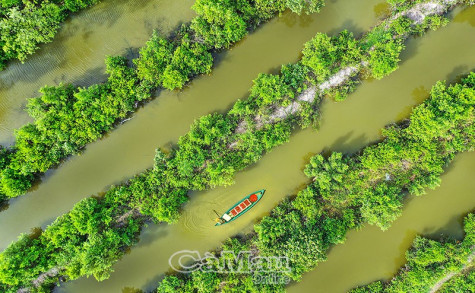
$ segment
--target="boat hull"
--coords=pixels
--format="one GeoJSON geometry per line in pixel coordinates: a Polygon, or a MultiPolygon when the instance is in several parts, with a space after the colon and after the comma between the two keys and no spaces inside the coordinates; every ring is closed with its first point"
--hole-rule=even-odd
{"type": "Polygon", "coordinates": [[[264,189],[251,193],[238,202],[223,214],[220,219],[225,222],[220,223],[216,223],[215,226],[220,226],[231,222],[235,220],[254,207],[258,203],[265,193],[265,189],[264,189]],[[228,217],[225,216],[228,215],[228,217]]]}

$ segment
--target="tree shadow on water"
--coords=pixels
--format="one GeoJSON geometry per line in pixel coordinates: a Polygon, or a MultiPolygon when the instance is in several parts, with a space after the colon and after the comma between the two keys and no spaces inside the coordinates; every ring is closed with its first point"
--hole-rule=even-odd
{"type": "MultiPolygon", "coordinates": [[[[466,215],[455,215],[450,218],[445,224],[434,231],[433,228],[426,228],[424,231],[422,236],[436,241],[440,241],[441,239],[452,238],[458,238],[457,232],[463,231],[463,220],[466,215]]],[[[462,239],[457,239],[460,240],[462,239]]]]}
{"type": "Polygon", "coordinates": [[[152,223],[148,223],[146,227],[144,227],[140,234],[139,238],[140,238],[139,242],[134,246],[137,248],[146,247],[151,245],[155,242],[169,234],[167,227],[170,227],[170,225],[163,223],[158,224],[152,223]]]}
{"type": "MultiPolygon", "coordinates": [[[[65,46],[63,46],[63,40],[57,36],[53,41],[53,43],[43,44],[38,45],[40,48],[32,55],[28,56],[27,60],[23,63],[17,60],[12,60],[7,64],[7,68],[2,72],[0,72],[0,81],[1,89],[8,89],[12,87],[17,83],[31,84],[36,85],[41,78],[55,71],[59,68],[61,68],[63,57],[65,53],[65,46]]],[[[35,86],[35,90],[39,87],[35,86]]]]}
{"type": "MultiPolygon", "coordinates": [[[[76,78],[72,81],[70,83],[78,87],[88,87],[95,84],[103,83],[107,81],[108,76],[105,72],[105,71],[104,67],[98,66],[85,72],[80,76],[76,78]]],[[[61,81],[63,83],[67,81],[67,77],[64,74],[60,77],[58,77],[54,79],[54,83],[58,85],[61,81]]]]}
{"type": "Polygon", "coordinates": [[[407,231],[406,232],[400,241],[400,245],[398,247],[398,255],[394,258],[394,262],[396,270],[396,271],[392,272],[392,275],[396,274],[396,273],[400,268],[402,264],[406,263],[406,252],[408,248],[408,243],[410,248],[415,238],[418,234],[415,230],[411,229],[407,231]]]}
{"type": "Polygon", "coordinates": [[[324,153],[331,154],[331,152],[341,152],[347,154],[351,154],[355,153],[359,151],[364,147],[368,145],[367,141],[368,139],[367,134],[363,133],[353,138],[355,131],[351,131],[346,134],[338,138],[329,146],[324,148],[324,153]]]}
{"type": "Polygon", "coordinates": [[[121,291],[123,292],[121,293],[142,293],[145,291],[143,291],[140,289],[139,289],[132,287],[123,287],[121,291]]]}
{"type": "Polygon", "coordinates": [[[377,4],[373,7],[374,15],[379,19],[383,19],[389,17],[391,13],[391,5],[387,2],[382,2],[377,4]]]}
{"type": "Polygon", "coordinates": [[[329,31],[328,31],[327,35],[331,36],[335,36],[337,35],[341,32],[345,30],[346,30],[353,33],[354,37],[357,38],[361,37],[365,31],[364,31],[362,27],[359,27],[352,19],[348,19],[344,21],[343,21],[341,25],[340,26],[329,31]]]}
{"type": "Polygon", "coordinates": [[[338,148],[340,148],[341,150],[342,145],[346,144],[349,140],[352,135],[353,137],[354,131],[349,131],[349,132],[341,136],[334,140],[334,142],[329,146],[324,149],[329,150],[331,150],[332,151],[338,148]]]}
{"type": "Polygon", "coordinates": [[[411,36],[405,43],[405,47],[402,51],[400,55],[400,59],[399,66],[403,65],[404,64],[416,56],[418,52],[418,48],[420,44],[419,41],[418,37],[411,36]]]}
{"type": "Polygon", "coordinates": [[[5,201],[0,202],[0,212],[6,211],[10,206],[8,202],[8,201],[5,200],[5,201]]]}
{"type": "Polygon", "coordinates": [[[470,26],[475,27],[475,6],[472,6],[465,9],[456,15],[453,20],[454,22],[459,23],[467,22],[470,26]]]}
{"type": "Polygon", "coordinates": [[[464,78],[470,71],[467,65],[462,64],[462,65],[455,66],[453,70],[448,74],[446,78],[448,83],[457,83],[461,82],[462,78],[464,78]]]}
{"type": "MultiPolygon", "coordinates": [[[[146,293],[147,292],[154,292],[154,291],[157,287],[159,283],[160,282],[165,278],[166,274],[162,274],[159,274],[148,280],[144,287],[146,293]]],[[[174,270],[173,272],[171,268],[168,272],[168,273],[173,274],[174,270]]]]}

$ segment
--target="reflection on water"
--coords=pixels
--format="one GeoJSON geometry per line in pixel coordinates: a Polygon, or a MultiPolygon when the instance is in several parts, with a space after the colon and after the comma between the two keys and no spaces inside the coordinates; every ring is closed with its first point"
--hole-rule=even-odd
{"type": "Polygon", "coordinates": [[[391,5],[387,2],[382,2],[384,3],[380,3],[374,6],[374,9],[373,9],[376,15],[381,18],[384,18],[390,15],[391,11],[391,5]]]}
{"type": "Polygon", "coordinates": [[[455,22],[466,22],[473,27],[475,27],[475,15],[473,7],[466,9],[456,16],[454,19],[455,22]]]}

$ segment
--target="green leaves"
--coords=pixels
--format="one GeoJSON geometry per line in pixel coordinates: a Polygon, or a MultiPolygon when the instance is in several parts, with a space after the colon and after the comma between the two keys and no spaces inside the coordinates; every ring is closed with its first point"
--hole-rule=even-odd
{"type": "Polygon", "coordinates": [[[65,157],[79,151],[84,145],[97,139],[106,131],[110,129],[117,120],[123,118],[135,108],[135,103],[142,98],[136,91],[138,80],[133,69],[129,68],[126,63],[126,59],[122,57],[109,57],[106,62],[109,79],[105,84],[92,86],[86,89],[80,88],[75,88],[71,85],[60,85],[56,87],[45,87],[41,89],[42,96],[29,101],[27,108],[29,113],[35,120],[34,124],[29,124],[16,131],[16,144],[12,152],[9,164],[3,166],[1,173],[1,183],[3,192],[11,198],[27,191],[38,173],[44,172],[61,161],[65,157]]]}
{"type": "Polygon", "coordinates": [[[14,288],[19,288],[25,278],[31,279],[36,277],[48,267],[48,259],[44,258],[42,254],[44,251],[44,247],[38,239],[33,239],[26,235],[22,234],[19,238],[15,245],[11,245],[4,250],[0,255],[0,282],[8,285],[14,288]],[[26,268],[30,268],[33,267],[33,270],[26,270],[26,268]]]}
{"type": "Polygon", "coordinates": [[[95,0],[67,0],[63,3],[59,4],[42,1],[38,3],[34,1],[4,0],[0,0],[0,27],[0,70],[5,67],[5,62],[11,59],[17,59],[23,62],[26,58],[37,50],[39,44],[51,42],[68,12],[74,12],[93,5],[99,1],[95,0]]]}
{"type": "Polygon", "coordinates": [[[309,67],[313,72],[317,82],[322,82],[324,81],[333,74],[349,65],[353,65],[360,62],[362,56],[362,52],[358,45],[358,42],[353,38],[353,34],[345,30],[335,37],[330,37],[327,35],[319,32],[313,39],[305,44],[303,51],[302,64],[309,67]]]}
{"type": "MultiPolygon", "coordinates": [[[[333,153],[328,159],[319,154],[311,158],[304,171],[313,181],[292,200],[285,200],[255,227],[258,239],[257,245],[262,255],[284,255],[291,251],[292,278],[297,279],[303,272],[307,271],[323,258],[327,249],[334,244],[343,242],[347,230],[365,223],[375,224],[385,231],[401,213],[404,195],[407,191],[418,194],[429,188],[437,187],[444,166],[452,159],[455,152],[470,150],[469,143],[460,149],[453,148],[451,144],[445,142],[450,136],[450,140],[474,141],[475,135],[470,129],[461,125],[473,125],[474,121],[472,98],[475,88],[464,85],[471,84],[472,74],[464,83],[447,87],[440,83],[435,85],[430,98],[415,109],[408,127],[391,127],[383,132],[389,136],[382,142],[367,148],[352,157],[345,157],[340,153],[333,153]],[[313,258],[299,252],[316,250],[313,258]]],[[[419,267],[416,273],[408,273],[407,284],[393,291],[401,292],[412,291],[403,288],[411,288],[424,280],[426,267],[443,264],[448,271],[458,267],[463,255],[451,262],[454,245],[448,244],[443,247],[435,243],[423,241],[415,243],[416,251],[408,255],[410,265],[419,267]]],[[[473,222],[470,216],[466,222],[467,239],[472,239],[473,222]]],[[[367,289],[377,292],[382,290],[381,284],[375,284],[367,289]]],[[[363,288],[354,292],[366,292],[363,288]]],[[[473,246],[473,242],[469,245],[463,247],[473,246]]]]}
{"type": "MultiPolygon", "coordinates": [[[[282,67],[281,75],[262,75],[256,80],[249,100],[240,102],[227,115],[215,114],[202,117],[193,124],[189,133],[182,137],[169,155],[157,151],[154,169],[143,173],[117,188],[112,187],[102,199],[91,198],[80,203],[68,214],[60,218],[40,236],[38,242],[28,242],[25,246],[32,251],[28,268],[19,276],[1,267],[5,281],[27,284],[40,273],[57,266],[72,279],[91,274],[100,279],[107,278],[112,265],[136,239],[146,216],[158,221],[173,222],[178,218],[181,205],[187,200],[186,192],[231,183],[235,172],[258,160],[265,152],[288,140],[297,121],[283,118],[275,123],[266,123],[267,110],[294,103],[296,94],[305,87],[304,83],[310,69],[321,81],[343,67],[360,64],[363,51],[350,33],[343,32],[334,37],[319,35],[306,46],[302,63],[282,67]],[[240,129],[241,123],[247,123],[248,128],[240,129]]],[[[256,227],[257,239],[253,244],[264,254],[284,255],[291,250],[292,278],[297,279],[325,257],[326,250],[332,245],[343,241],[347,230],[365,221],[386,228],[400,212],[402,190],[419,190],[434,185],[443,165],[450,160],[454,152],[469,149],[468,141],[473,141],[473,89],[468,88],[474,78],[470,77],[465,81],[467,85],[434,91],[433,98],[441,101],[419,111],[413,118],[413,124],[406,128],[396,127],[386,132],[391,135],[384,141],[351,158],[335,153],[328,158],[319,155],[313,158],[304,172],[315,180],[292,201],[285,201],[256,227]],[[435,117],[440,117],[436,127],[431,126],[435,117]]],[[[154,35],[135,62],[137,71],[128,66],[124,58],[112,57],[107,59],[108,83],[77,89],[67,86],[45,88],[43,97],[30,103],[29,110],[38,122],[22,129],[18,136],[22,141],[15,154],[5,156],[4,164],[9,166],[1,173],[5,191],[14,193],[15,184],[32,181],[15,178],[20,174],[35,174],[96,138],[112,127],[119,117],[125,117],[144,96],[138,88],[150,90],[159,85],[170,89],[181,88],[195,74],[209,72],[212,63],[211,48],[223,48],[244,36],[255,11],[246,1],[203,1],[197,2],[198,17],[191,29],[182,29],[172,42],[154,35]]],[[[197,289],[214,288],[220,284],[219,276],[194,275],[197,289]]],[[[392,45],[385,42],[378,52],[394,57],[392,45]]],[[[382,74],[394,65],[372,62],[373,69],[380,66],[382,74]]],[[[170,278],[167,291],[183,285],[170,278]]],[[[386,35],[373,35],[374,39],[385,39],[386,35]]],[[[308,113],[317,114],[314,108],[308,108],[308,113]]]]}
{"type": "Polygon", "coordinates": [[[342,182],[342,175],[348,170],[349,166],[344,161],[342,153],[333,152],[327,160],[321,155],[317,155],[311,158],[309,164],[306,165],[304,172],[307,177],[314,178],[314,181],[319,181],[321,177],[326,177],[327,179],[322,178],[322,182],[326,182],[333,179],[337,182],[342,182]],[[322,175],[321,172],[327,173],[326,175],[322,175]]]}
{"type": "Polygon", "coordinates": [[[211,68],[213,63],[213,59],[211,54],[204,45],[190,41],[190,40],[186,34],[182,40],[181,44],[175,50],[172,57],[163,74],[163,79],[162,86],[167,89],[171,90],[176,89],[181,89],[185,83],[189,81],[190,77],[200,74],[211,72],[211,68]]]}
{"type": "Polygon", "coordinates": [[[322,0],[286,0],[286,7],[293,11],[293,12],[298,14],[300,15],[303,11],[307,14],[315,13],[320,11],[320,9],[324,6],[325,2],[322,0]]]}
{"type": "Polygon", "coordinates": [[[241,14],[242,4],[245,3],[248,5],[246,1],[241,1],[237,2],[229,0],[222,1],[220,0],[197,0],[193,7],[196,12],[199,16],[193,19],[191,24],[191,28],[196,34],[200,41],[209,46],[218,49],[223,48],[227,48],[233,43],[243,38],[247,33],[247,27],[246,20],[249,16],[241,14]]]}
{"type": "Polygon", "coordinates": [[[473,255],[475,242],[472,233],[473,223],[473,213],[465,217],[465,227],[466,235],[462,242],[447,238],[437,241],[418,236],[414,240],[412,246],[406,253],[407,264],[387,283],[375,282],[363,287],[352,290],[351,293],[375,292],[428,292],[435,288],[439,288],[438,292],[472,292],[475,288],[475,275],[470,268],[473,255]]]}
{"type": "Polygon", "coordinates": [[[3,43],[3,50],[5,55],[10,59],[14,58],[23,61],[39,47],[36,46],[40,43],[50,42],[56,33],[60,23],[64,20],[64,16],[60,7],[52,3],[42,3],[38,10],[32,2],[26,2],[26,7],[20,11],[17,7],[11,8],[7,14],[7,18],[0,20],[0,38],[3,43]]]}
{"type": "MultiPolygon", "coordinates": [[[[256,4],[243,0],[198,0],[194,7],[199,15],[192,23],[191,27],[182,26],[172,41],[160,37],[155,33],[140,52],[140,57],[135,60],[136,69],[128,65],[128,61],[123,57],[106,57],[108,79],[106,83],[93,85],[88,88],[76,88],[71,85],[60,85],[41,89],[42,96],[31,100],[28,105],[28,112],[35,119],[34,123],[26,126],[17,131],[17,145],[12,151],[11,162],[0,171],[3,193],[8,197],[18,196],[26,192],[31,186],[36,177],[58,163],[67,156],[77,153],[87,144],[99,138],[119,121],[134,111],[139,102],[149,98],[153,90],[160,86],[170,90],[181,89],[194,76],[210,72],[213,64],[212,48],[227,47],[247,34],[247,29],[261,21],[256,4]]],[[[255,107],[265,108],[272,103],[281,103],[287,106],[296,93],[302,90],[302,84],[308,71],[307,67],[298,64],[283,66],[281,75],[264,75],[257,79],[253,88],[256,104],[242,107],[250,115],[255,107]]],[[[200,189],[208,182],[213,185],[224,185],[232,183],[232,176],[236,170],[244,166],[245,162],[258,160],[264,149],[269,149],[286,140],[289,135],[289,126],[277,125],[274,130],[275,136],[266,132],[259,137],[247,138],[254,141],[263,140],[262,144],[245,158],[238,160],[235,154],[230,154],[231,166],[219,161],[207,165],[205,175],[194,184],[200,189]]],[[[186,186],[184,178],[189,178],[204,162],[204,153],[193,146],[196,157],[175,163],[183,177],[171,180],[176,184],[182,182],[181,186],[186,186]]],[[[72,11],[95,2],[91,0],[85,1],[72,0],[64,2],[72,11]]],[[[213,145],[210,154],[212,159],[217,158],[227,143],[221,142],[213,145]]],[[[21,18],[23,13],[12,9],[13,17],[21,18]]],[[[7,47],[9,42],[0,38],[0,45],[4,41],[7,47]]],[[[223,122],[229,124],[234,117],[223,122]]],[[[20,26],[27,24],[19,20],[20,26]]]]}
{"type": "Polygon", "coordinates": [[[137,67],[137,74],[139,78],[151,84],[151,88],[160,86],[163,81],[163,73],[171,60],[174,48],[172,43],[165,39],[158,36],[155,30],[152,37],[140,51],[140,57],[134,60],[137,67]]]}
{"type": "MultiPolygon", "coordinates": [[[[134,243],[143,223],[143,219],[132,213],[128,213],[115,204],[110,205],[111,201],[101,201],[94,198],[87,198],[79,203],[67,214],[59,218],[43,233],[33,236],[22,235],[19,241],[9,246],[4,252],[0,253],[0,282],[7,284],[12,288],[18,288],[23,287],[36,278],[42,273],[56,271],[56,277],[63,275],[70,279],[76,279],[82,276],[94,275],[99,281],[108,278],[112,265],[119,255],[124,254],[124,248],[134,243]]],[[[41,284],[43,287],[56,280],[53,276],[52,280],[47,280],[46,284],[41,284]]],[[[113,188],[108,193],[112,194],[117,190],[113,188]]]]}
{"type": "Polygon", "coordinates": [[[271,105],[279,102],[288,96],[292,95],[293,93],[289,86],[283,82],[280,75],[268,74],[259,74],[257,79],[253,80],[253,85],[250,91],[250,99],[254,101],[257,107],[262,108],[267,108],[271,105]]]}
{"type": "Polygon", "coordinates": [[[321,155],[317,155],[311,158],[304,170],[305,175],[313,179],[312,187],[316,190],[314,192],[319,195],[325,200],[336,206],[340,205],[342,201],[346,200],[345,176],[350,168],[348,164],[348,158],[343,158],[342,153],[333,153],[327,160],[321,155]]]}
{"type": "Polygon", "coordinates": [[[369,61],[370,65],[369,66],[372,72],[372,76],[377,79],[381,79],[394,71],[398,68],[399,56],[402,50],[404,49],[404,45],[399,41],[395,40],[392,40],[386,43],[376,43],[370,50],[369,54],[370,56],[369,61]]]}
{"type": "Polygon", "coordinates": [[[296,198],[292,203],[293,207],[300,211],[307,220],[311,221],[318,218],[322,215],[322,205],[316,198],[316,192],[312,186],[307,186],[307,188],[303,190],[298,193],[296,198]]]}
{"type": "Polygon", "coordinates": [[[382,230],[386,230],[391,226],[392,222],[400,216],[402,211],[402,202],[403,194],[401,188],[395,187],[382,183],[375,186],[374,188],[361,191],[361,205],[360,212],[365,221],[370,224],[379,226],[382,230]]]}
{"type": "MultiPolygon", "coordinates": [[[[157,289],[157,292],[164,293],[173,293],[178,292],[179,288],[183,290],[184,282],[184,281],[174,276],[166,276],[160,283],[157,289]]],[[[191,290],[189,291],[181,291],[184,292],[192,292],[191,290]]]]}
{"type": "Polygon", "coordinates": [[[256,6],[258,13],[261,18],[266,19],[270,18],[278,12],[279,13],[283,12],[286,8],[286,0],[255,0],[256,6]]]}
{"type": "Polygon", "coordinates": [[[64,3],[64,8],[72,12],[75,12],[93,5],[97,3],[100,0],[65,0],[64,3]]]}
{"type": "Polygon", "coordinates": [[[170,90],[177,89],[181,89],[184,85],[193,76],[204,73],[210,73],[213,62],[213,59],[207,47],[201,44],[191,41],[188,35],[184,35],[181,39],[180,45],[176,46],[165,39],[158,37],[155,32],[151,39],[147,43],[145,47],[140,50],[140,58],[133,61],[137,66],[137,76],[142,79],[149,90],[161,86],[170,90]]]}

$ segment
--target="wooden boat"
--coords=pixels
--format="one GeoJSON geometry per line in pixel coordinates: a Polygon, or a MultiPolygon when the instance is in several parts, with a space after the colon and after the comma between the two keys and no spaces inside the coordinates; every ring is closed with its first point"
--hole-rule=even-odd
{"type": "Polygon", "coordinates": [[[217,219],[215,226],[219,226],[233,221],[248,211],[261,199],[265,192],[265,189],[263,189],[252,193],[248,195],[238,202],[221,216],[221,217],[217,219]]]}

